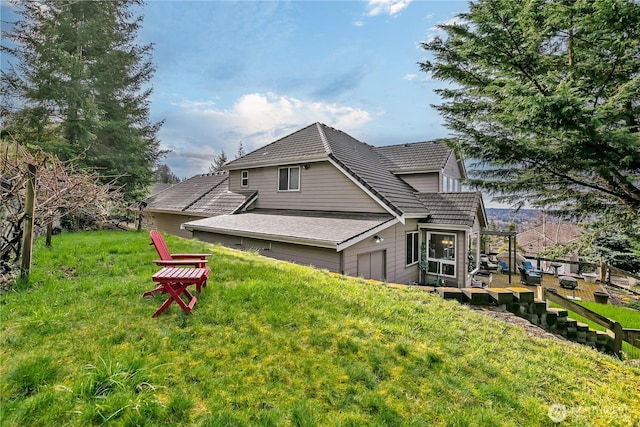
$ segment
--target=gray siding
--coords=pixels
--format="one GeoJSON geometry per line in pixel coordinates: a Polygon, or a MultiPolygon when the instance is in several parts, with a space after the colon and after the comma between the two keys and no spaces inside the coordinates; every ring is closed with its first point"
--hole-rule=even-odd
{"type": "Polygon", "coordinates": [[[358,272],[358,255],[384,250],[386,254],[386,282],[410,284],[419,279],[419,268],[417,264],[407,267],[405,265],[406,255],[405,250],[405,233],[409,231],[417,231],[417,220],[407,220],[405,224],[397,224],[377,234],[385,240],[377,244],[373,238],[367,239],[344,250],[344,275],[357,276],[358,272]]]}
{"type": "Polygon", "coordinates": [[[462,178],[461,173],[460,166],[459,166],[455,156],[451,155],[447,161],[443,170],[443,174],[452,178],[458,179],[462,178]]]}
{"type": "Polygon", "coordinates": [[[428,193],[435,192],[439,192],[439,173],[422,173],[420,174],[402,174],[397,176],[410,185],[418,192],[428,193]]]}
{"type": "Polygon", "coordinates": [[[180,227],[182,223],[194,220],[201,219],[201,217],[177,214],[159,213],[147,213],[146,216],[152,223],[152,227],[159,231],[186,238],[191,238],[191,232],[187,230],[182,230],[180,227]]]}
{"type": "Polygon", "coordinates": [[[228,247],[243,250],[254,250],[263,255],[268,257],[292,262],[303,265],[311,265],[322,269],[326,269],[333,272],[341,272],[341,255],[333,249],[319,248],[312,247],[279,242],[272,242],[265,240],[248,238],[205,232],[195,230],[192,236],[205,242],[221,244],[228,247]]]}
{"type": "Polygon", "coordinates": [[[247,190],[258,190],[258,199],[254,207],[266,209],[286,209],[332,211],[382,213],[387,212],[359,187],[328,162],[310,163],[309,169],[300,169],[300,191],[281,192],[277,191],[278,167],[259,168],[249,170],[249,187],[240,188],[240,181],[241,171],[230,171],[230,191],[247,190]]]}
{"type": "Polygon", "coordinates": [[[447,161],[440,175],[440,179],[439,192],[461,192],[461,181],[462,173],[460,165],[456,161],[455,156],[450,156],[447,161]]]}

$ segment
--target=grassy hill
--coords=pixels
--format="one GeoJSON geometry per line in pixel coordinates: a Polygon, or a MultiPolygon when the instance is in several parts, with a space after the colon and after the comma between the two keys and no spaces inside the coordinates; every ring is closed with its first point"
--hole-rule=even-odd
{"type": "Polygon", "coordinates": [[[156,256],[146,232],[94,232],[55,236],[51,250],[37,240],[30,284],[20,284],[0,298],[0,426],[102,425],[302,426],[459,425],[555,425],[548,415],[553,404],[561,404],[562,425],[638,425],[640,421],[640,370],[580,345],[549,339],[533,339],[516,327],[482,316],[463,306],[417,290],[401,290],[207,244],[167,236],[172,252],[212,252],[212,274],[191,315],[184,315],[174,303],[160,318],[150,317],[165,298],[141,299],[142,292],[153,287],[150,277],[157,269],[151,262],[156,256]]]}

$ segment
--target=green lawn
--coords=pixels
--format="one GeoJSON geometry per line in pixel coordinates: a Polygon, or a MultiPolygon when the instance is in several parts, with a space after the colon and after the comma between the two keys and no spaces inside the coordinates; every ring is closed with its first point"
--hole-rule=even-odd
{"type": "MultiPolygon", "coordinates": [[[[594,312],[600,314],[621,324],[623,328],[640,329],[640,312],[629,308],[608,305],[585,301],[579,301],[577,303],[594,312]]],[[[606,328],[568,309],[569,317],[586,324],[592,329],[596,330],[605,331],[606,328]]],[[[627,358],[636,359],[640,359],[640,349],[629,344],[623,341],[622,346],[622,351],[627,358]]],[[[550,303],[554,307],[560,307],[558,304],[550,303]]]]}
{"type": "Polygon", "coordinates": [[[90,232],[55,236],[52,250],[36,241],[31,281],[0,297],[0,426],[104,425],[291,426],[434,426],[516,426],[555,425],[548,415],[551,404],[564,404],[567,417],[563,425],[638,425],[640,421],[640,370],[583,346],[553,339],[532,339],[520,329],[486,317],[460,305],[418,290],[401,290],[207,244],[166,236],[172,252],[212,252],[212,274],[191,315],[183,314],[175,304],[158,318],[150,318],[164,298],[141,299],[142,292],[153,287],[149,276],[157,269],[151,262],[156,256],[146,232],[90,232]]]}
{"type": "Polygon", "coordinates": [[[640,329],[640,312],[632,309],[610,305],[601,304],[593,302],[584,301],[580,301],[579,304],[592,311],[600,314],[608,318],[613,319],[620,323],[625,328],[640,329]]]}

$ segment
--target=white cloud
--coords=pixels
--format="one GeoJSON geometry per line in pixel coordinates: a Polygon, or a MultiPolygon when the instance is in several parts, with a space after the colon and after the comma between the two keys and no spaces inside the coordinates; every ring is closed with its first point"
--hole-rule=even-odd
{"type": "Polygon", "coordinates": [[[184,101],[174,105],[179,109],[168,114],[166,121],[160,132],[160,138],[170,151],[165,161],[178,177],[186,177],[206,172],[215,155],[224,150],[230,160],[234,158],[240,141],[248,152],[315,122],[321,122],[349,133],[358,131],[373,119],[373,115],[365,110],[352,107],[310,101],[269,93],[253,93],[240,96],[229,109],[217,108],[214,101],[184,101]]]}
{"type": "Polygon", "coordinates": [[[412,0],[369,0],[368,5],[368,16],[375,16],[385,14],[392,16],[396,15],[404,9],[410,4],[412,0]]]}
{"type": "Polygon", "coordinates": [[[432,78],[428,75],[424,73],[422,74],[409,73],[411,74],[406,74],[403,78],[408,81],[413,82],[418,82],[422,83],[432,81],[432,78]]]}

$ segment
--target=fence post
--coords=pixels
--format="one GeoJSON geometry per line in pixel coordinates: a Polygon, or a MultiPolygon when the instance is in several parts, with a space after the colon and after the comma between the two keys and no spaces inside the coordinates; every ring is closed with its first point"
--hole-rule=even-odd
{"type": "Polygon", "coordinates": [[[624,332],[622,327],[620,323],[616,321],[612,321],[611,329],[614,334],[614,341],[612,351],[619,357],[621,357],[622,349],[622,343],[624,336],[624,332]]]}
{"type": "Polygon", "coordinates": [[[36,171],[36,166],[32,164],[28,164],[28,176],[25,199],[25,206],[22,249],[21,270],[21,279],[26,279],[30,272],[32,252],[33,233],[34,223],[35,197],[36,171]]]}

